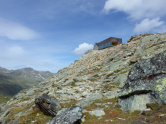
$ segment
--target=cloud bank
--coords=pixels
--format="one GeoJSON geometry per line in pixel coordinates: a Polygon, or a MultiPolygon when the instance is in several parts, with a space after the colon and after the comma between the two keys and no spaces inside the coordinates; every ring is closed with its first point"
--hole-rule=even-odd
{"type": "Polygon", "coordinates": [[[163,26],[164,26],[164,22],[159,20],[161,19],[160,18],[166,15],[166,9],[165,4],[166,6],[166,1],[164,0],[152,0],[154,1],[148,0],[112,0],[107,0],[105,3],[105,5],[103,11],[107,13],[108,13],[111,11],[123,12],[127,14],[128,15],[130,19],[134,20],[139,21],[139,24],[136,24],[135,29],[134,27],[134,32],[139,33],[148,32],[146,31],[152,30],[158,27],[163,26]],[[151,28],[150,26],[151,24],[151,28]],[[143,28],[144,27],[146,28],[143,28]]]}
{"type": "Polygon", "coordinates": [[[136,25],[134,29],[134,32],[137,33],[149,32],[151,30],[164,24],[164,22],[159,20],[161,19],[159,18],[151,19],[151,20],[148,18],[147,18],[142,21],[140,22],[142,23],[136,24],[136,25]]]}
{"type": "Polygon", "coordinates": [[[4,19],[0,18],[0,37],[5,37],[11,40],[30,40],[35,39],[39,37],[39,34],[34,31],[31,29],[25,26],[18,23],[14,22],[4,19]]]}
{"type": "Polygon", "coordinates": [[[148,18],[152,18],[158,16],[162,16],[166,15],[166,9],[165,4],[166,6],[166,1],[164,0],[152,0],[154,1],[148,0],[107,0],[105,4],[104,9],[105,12],[109,12],[111,10],[121,11],[127,13],[131,18],[135,19],[148,18]]]}
{"type": "Polygon", "coordinates": [[[87,51],[93,48],[93,45],[91,44],[85,43],[83,43],[79,45],[73,52],[73,53],[77,55],[81,55],[85,53],[87,51]]]}

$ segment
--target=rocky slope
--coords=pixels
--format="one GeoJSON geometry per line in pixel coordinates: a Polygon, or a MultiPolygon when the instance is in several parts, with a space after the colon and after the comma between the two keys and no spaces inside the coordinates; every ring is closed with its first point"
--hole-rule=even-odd
{"type": "Polygon", "coordinates": [[[3,95],[8,96],[12,96],[14,95],[23,89],[29,88],[35,85],[53,75],[51,72],[45,71],[37,71],[31,68],[26,68],[15,70],[8,70],[4,68],[0,67],[0,94],[3,95]]]}
{"type": "Polygon", "coordinates": [[[166,38],[166,34],[149,34],[148,33],[141,35],[132,37],[127,43],[101,50],[92,50],[79,58],[69,66],[61,70],[53,76],[32,88],[21,92],[16,95],[9,101],[5,104],[1,105],[0,114],[0,123],[8,123],[14,124],[21,123],[47,123],[52,118],[45,115],[39,111],[32,109],[35,105],[34,102],[35,98],[39,97],[44,93],[59,100],[62,108],[70,107],[72,105],[83,106],[83,112],[82,123],[88,124],[119,123],[121,124],[126,123],[165,123],[166,121],[165,95],[165,70],[166,66],[162,63],[165,62],[166,38]],[[160,63],[164,66],[155,65],[155,62],[160,63]],[[154,103],[160,103],[160,106],[154,103]],[[152,58],[157,55],[159,57],[152,58]],[[160,98],[161,102],[157,102],[160,98]],[[163,62],[162,60],[158,58],[163,58],[163,62]]]}

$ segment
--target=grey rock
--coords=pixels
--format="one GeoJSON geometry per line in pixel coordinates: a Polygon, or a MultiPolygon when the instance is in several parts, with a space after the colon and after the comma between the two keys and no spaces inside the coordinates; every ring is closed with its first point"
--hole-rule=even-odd
{"type": "Polygon", "coordinates": [[[77,103],[78,106],[82,106],[82,107],[92,104],[95,100],[100,99],[103,97],[101,93],[94,93],[90,95],[85,98],[77,103]]]}
{"type": "Polygon", "coordinates": [[[64,70],[59,70],[55,77],[56,77],[57,82],[58,81],[65,77],[69,74],[69,70],[66,68],[62,69],[64,70]]]}
{"type": "Polygon", "coordinates": [[[114,82],[119,83],[119,87],[123,87],[127,79],[127,73],[123,74],[119,75],[121,76],[117,76],[114,80],[114,82]]]}
{"type": "MultiPolygon", "coordinates": [[[[166,104],[166,51],[156,55],[153,57],[142,61],[137,63],[132,69],[129,73],[128,76],[127,81],[124,86],[119,93],[120,101],[119,103],[123,106],[123,109],[127,109],[131,110],[131,106],[133,106],[129,104],[134,104],[134,106],[138,106],[136,105],[140,103],[139,102],[135,103],[133,103],[134,101],[134,95],[138,95],[142,94],[143,97],[139,99],[141,99],[145,102],[149,101],[150,102],[155,102],[159,104],[166,104]],[[146,96],[146,100],[143,100],[146,95],[146,94],[150,94],[148,98],[146,96]],[[124,106],[124,102],[126,102],[125,104],[124,106]]],[[[142,108],[141,106],[140,109],[142,108]]]]}
{"type": "Polygon", "coordinates": [[[36,108],[37,106],[44,114],[49,115],[54,117],[54,115],[55,117],[57,113],[61,108],[59,101],[55,98],[54,97],[50,97],[46,94],[43,94],[43,95],[35,99],[36,108]]]}
{"type": "Polygon", "coordinates": [[[139,56],[140,57],[145,55],[146,53],[142,48],[140,45],[139,48],[138,46],[135,52],[134,56],[139,56]]]}
{"type": "Polygon", "coordinates": [[[122,67],[120,66],[124,63],[121,61],[115,61],[117,62],[113,62],[110,67],[109,70],[113,72],[118,69],[122,67]]]}
{"type": "Polygon", "coordinates": [[[85,90],[82,94],[82,96],[86,96],[90,94],[86,91],[85,90]]]}
{"type": "Polygon", "coordinates": [[[82,79],[77,77],[76,77],[72,79],[74,80],[72,81],[77,82],[82,81],[82,79]]]}
{"type": "Polygon", "coordinates": [[[48,124],[81,124],[82,112],[82,107],[78,106],[72,106],[69,108],[65,108],[58,112],[57,116],[52,119],[48,124]]]}
{"type": "Polygon", "coordinates": [[[63,85],[67,85],[73,83],[74,81],[71,77],[70,79],[64,82],[63,85]]]}
{"type": "Polygon", "coordinates": [[[110,91],[105,92],[107,93],[103,93],[104,97],[108,99],[117,98],[119,90],[119,88],[114,88],[110,91]]]}
{"type": "Polygon", "coordinates": [[[151,103],[152,102],[150,98],[150,94],[142,94],[138,95],[134,95],[125,99],[119,99],[118,102],[121,106],[122,110],[127,111],[125,110],[130,110],[132,112],[136,110],[139,110],[144,111],[142,110],[147,110],[146,105],[147,103],[151,103]]]}
{"type": "Polygon", "coordinates": [[[95,109],[97,110],[89,111],[89,112],[90,115],[99,116],[97,117],[105,115],[105,111],[104,113],[103,109],[95,109]]]}

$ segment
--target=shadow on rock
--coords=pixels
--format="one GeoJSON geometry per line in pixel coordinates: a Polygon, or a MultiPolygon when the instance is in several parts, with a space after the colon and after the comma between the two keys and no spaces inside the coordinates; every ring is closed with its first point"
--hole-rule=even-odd
{"type": "Polygon", "coordinates": [[[61,108],[59,101],[55,98],[54,97],[50,97],[46,94],[43,94],[43,95],[35,99],[36,108],[37,106],[45,115],[49,115],[50,116],[55,117],[57,113],[61,108]]]}

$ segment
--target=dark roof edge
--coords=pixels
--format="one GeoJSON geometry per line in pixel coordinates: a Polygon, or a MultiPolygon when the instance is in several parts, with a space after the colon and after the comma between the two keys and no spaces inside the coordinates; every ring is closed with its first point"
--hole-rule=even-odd
{"type": "MultiPolygon", "coordinates": [[[[112,38],[121,39],[123,38],[112,37],[108,37],[110,38],[104,39],[106,40],[112,38]]],[[[103,41],[104,41],[104,40],[103,39],[103,41]]],[[[102,42],[102,41],[101,40],[101,42],[102,42]]]]}

